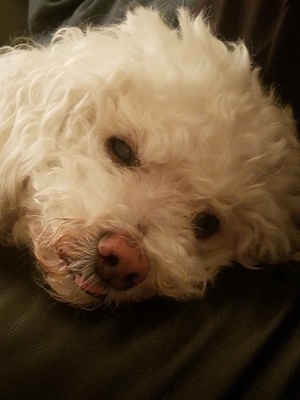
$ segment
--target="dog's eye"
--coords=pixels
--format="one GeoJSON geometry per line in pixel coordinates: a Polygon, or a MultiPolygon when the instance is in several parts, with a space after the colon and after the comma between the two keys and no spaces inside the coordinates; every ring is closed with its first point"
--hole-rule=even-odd
{"type": "Polygon", "coordinates": [[[218,231],[219,225],[219,221],[218,217],[211,212],[209,211],[205,211],[200,213],[194,218],[193,223],[193,227],[195,235],[197,239],[206,239],[210,237],[215,233],[218,231]]]}
{"type": "Polygon", "coordinates": [[[111,137],[108,141],[108,149],[113,158],[113,160],[117,162],[123,166],[129,167],[134,166],[137,164],[137,159],[131,147],[123,140],[115,137],[111,137]]]}

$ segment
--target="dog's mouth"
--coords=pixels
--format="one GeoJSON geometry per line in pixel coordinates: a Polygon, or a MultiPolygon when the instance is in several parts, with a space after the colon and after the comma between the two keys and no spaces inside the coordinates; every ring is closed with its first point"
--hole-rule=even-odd
{"type": "Polygon", "coordinates": [[[94,279],[91,277],[87,278],[78,272],[73,270],[73,261],[68,252],[65,246],[69,246],[72,250],[69,243],[65,240],[65,236],[61,240],[61,244],[58,245],[56,251],[58,255],[60,260],[64,263],[69,273],[73,278],[75,283],[78,287],[80,289],[90,296],[98,298],[99,297],[103,297],[107,295],[108,291],[104,287],[104,285],[100,282],[94,282],[94,279]]]}
{"type": "Polygon", "coordinates": [[[61,248],[58,253],[59,257],[64,263],[67,269],[69,274],[73,277],[75,283],[78,287],[80,289],[90,296],[98,298],[106,296],[108,292],[104,287],[104,285],[100,282],[93,282],[94,279],[92,277],[88,278],[84,278],[80,273],[76,272],[72,269],[72,261],[69,257],[67,253],[66,254],[61,248]]]}
{"type": "Polygon", "coordinates": [[[99,298],[100,297],[105,297],[108,293],[108,291],[99,283],[94,283],[88,280],[86,280],[81,276],[77,273],[74,277],[74,281],[78,287],[82,290],[87,294],[91,296],[99,298]]]}

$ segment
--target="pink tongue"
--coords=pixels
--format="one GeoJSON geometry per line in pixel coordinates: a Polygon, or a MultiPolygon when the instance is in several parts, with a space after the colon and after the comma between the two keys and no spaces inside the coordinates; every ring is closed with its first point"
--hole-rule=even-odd
{"type": "Polygon", "coordinates": [[[102,295],[107,294],[107,291],[102,287],[98,284],[94,284],[84,281],[82,277],[78,275],[76,275],[75,278],[75,283],[82,289],[92,294],[98,295],[102,295]]]}

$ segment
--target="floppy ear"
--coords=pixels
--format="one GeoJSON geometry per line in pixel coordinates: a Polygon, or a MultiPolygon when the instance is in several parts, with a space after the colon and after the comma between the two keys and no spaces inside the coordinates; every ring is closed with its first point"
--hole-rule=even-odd
{"type": "Polygon", "coordinates": [[[295,211],[299,213],[299,205],[295,207],[298,197],[294,197],[287,195],[285,200],[278,204],[274,201],[269,193],[262,189],[260,195],[257,193],[258,197],[251,207],[245,207],[241,206],[236,212],[232,226],[234,231],[234,240],[236,244],[236,261],[245,266],[251,266],[261,263],[277,263],[291,259],[295,259],[299,258],[300,241],[300,230],[297,224],[295,211]]]}

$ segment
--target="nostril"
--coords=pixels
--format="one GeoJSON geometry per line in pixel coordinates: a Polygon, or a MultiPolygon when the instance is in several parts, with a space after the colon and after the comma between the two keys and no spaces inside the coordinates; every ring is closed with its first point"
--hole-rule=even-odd
{"type": "Polygon", "coordinates": [[[132,273],[127,275],[123,278],[124,280],[125,285],[129,288],[136,286],[137,282],[138,282],[139,278],[137,273],[132,273]]]}
{"type": "Polygon", "coordinates": [[[119,258],[116,256],[112,254],[111,254],[107,256],[100,255],[100,256],[104,263],[108,266],[113,267],[117,266],[118,262],[119,262],[119,258]]]}

